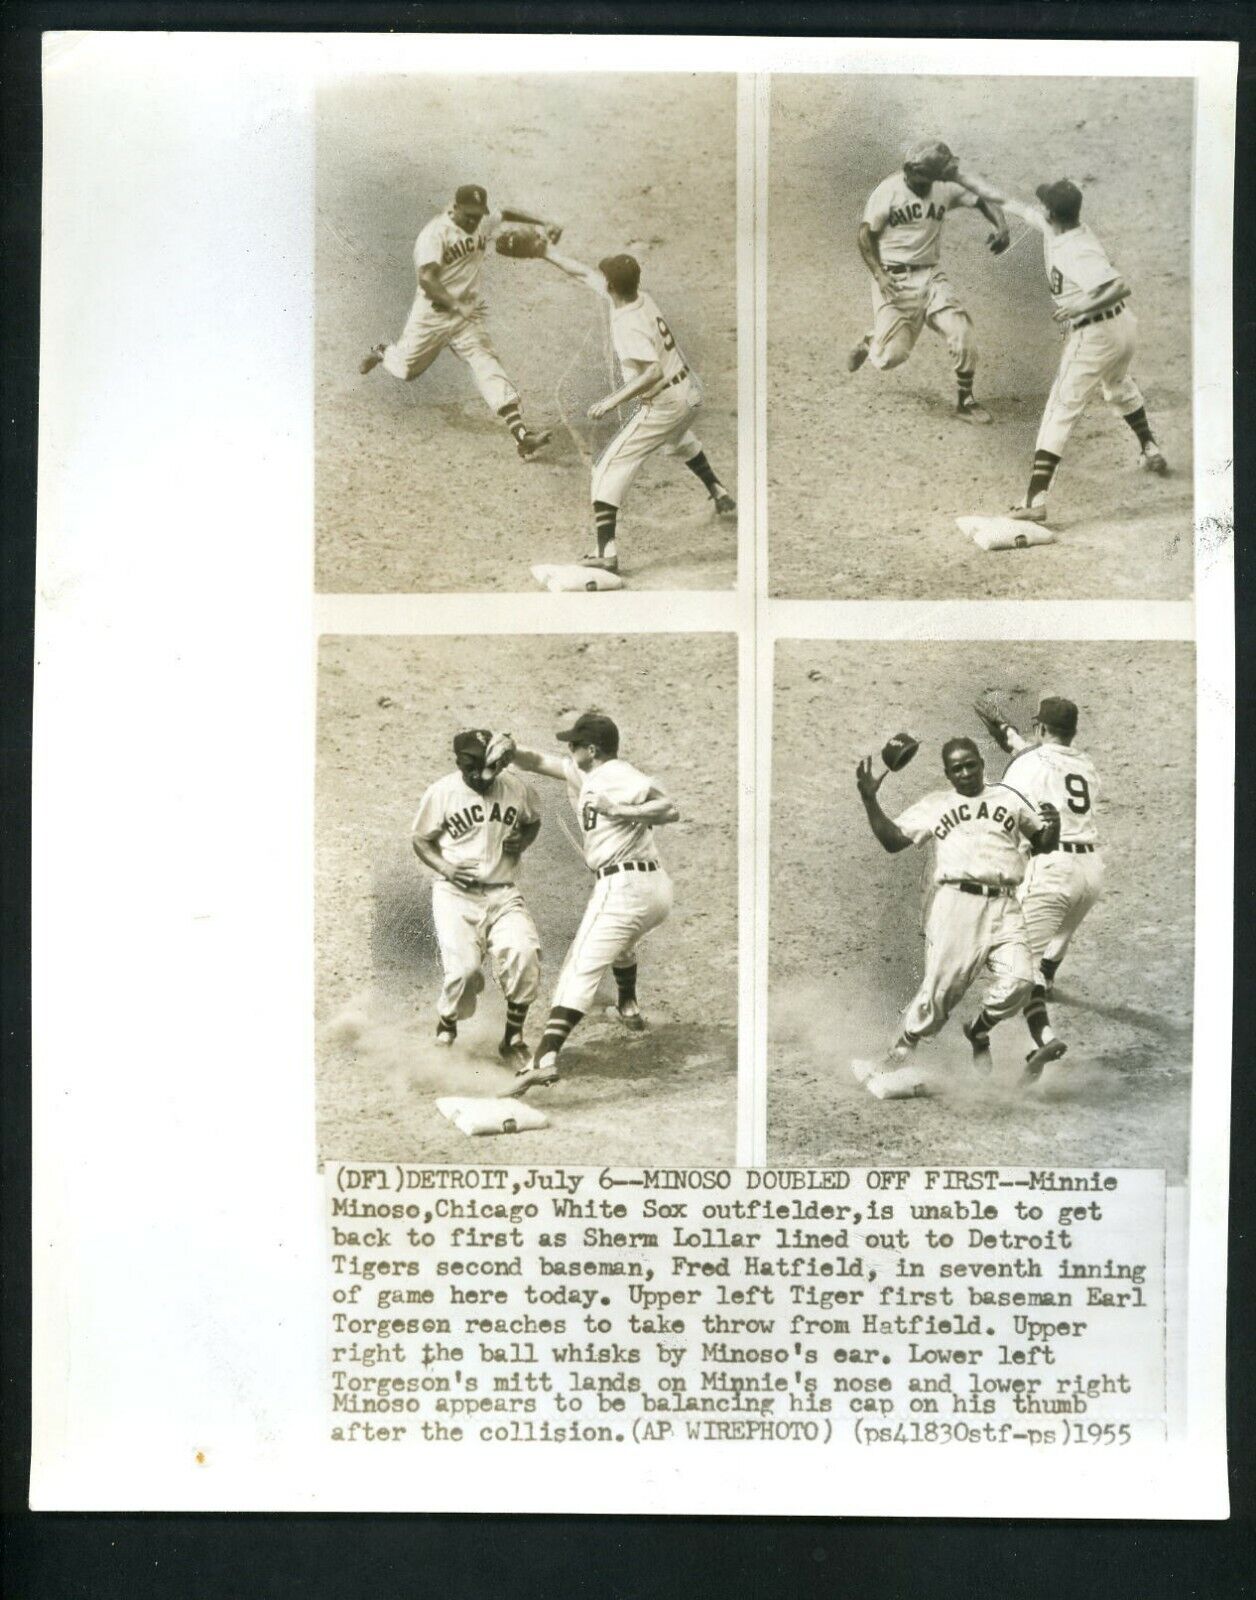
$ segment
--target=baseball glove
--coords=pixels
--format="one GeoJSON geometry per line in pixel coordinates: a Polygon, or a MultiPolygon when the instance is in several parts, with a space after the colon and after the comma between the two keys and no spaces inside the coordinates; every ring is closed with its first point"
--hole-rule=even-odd
{"type": "Polygon", "coordinates": [[[1013,725],[1005,718],[996,702],[989,698],[983,698],[974,703],[974,710],[995,742],[1006,752],[1010,753],[1011,747],[1008,734],[1013,725]]]}
{"type": "Polygon", "coordinates": [[[904,768],[914,757],[919,747],[919,742],[911,734],[903,732],[896,735],[883,746],[881,753],[882,760],[890,772],[897,772],[904,768]]]}
{"type": "Polygon", "coordinates": [[[482,770],[487,774],[495,774],[507,761],[514,751],[516,742],[509,733],[494,733],[489,742],[482,763],[482,770]]]}
{"type": "Polygon", "coordinates": [[[545,255],[550,242],[544,230],[533,227],[511,227],[498,232],[495,241],[495,249],[499,254],[517,259],[536,259],[545,255]]]}

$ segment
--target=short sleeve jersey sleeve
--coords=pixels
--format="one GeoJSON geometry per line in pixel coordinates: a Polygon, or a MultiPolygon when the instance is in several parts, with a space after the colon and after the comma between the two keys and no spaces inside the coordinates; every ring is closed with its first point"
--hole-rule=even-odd
{"type": "Polygon", "coordinates": [[[923,797],[894,819],[896,827],[917,846],[931,837],[938,820],[938,796],[931,794],[923,797]]]}

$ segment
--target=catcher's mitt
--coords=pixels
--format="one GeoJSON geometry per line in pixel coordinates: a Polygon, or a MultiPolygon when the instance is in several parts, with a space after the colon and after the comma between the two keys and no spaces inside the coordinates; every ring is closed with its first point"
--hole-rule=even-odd
{"type": "Polygon", "coordinates": [[[495,248],[498,254],[518,259],[532,259],[543,257],[547,252],[549,240],[544,230],[533,227],[512,227],[500,231],[495,238],[495,248]]]}
{"type": "Polygon", "coordinates": [[[881,753],[882,760],[891,772],[900,771],[913,759],[919,748],[919,741],[909,734],[904,732],[896,735],[883,746],[881,753]]]}

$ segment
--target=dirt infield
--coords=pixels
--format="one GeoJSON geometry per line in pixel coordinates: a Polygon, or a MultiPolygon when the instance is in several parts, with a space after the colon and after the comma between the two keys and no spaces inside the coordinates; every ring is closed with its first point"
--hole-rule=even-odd
{"type": "MultiPolygon", "coordinates": [[[[737,897],[736,771],[735,644],[731,637],[658,635],[643,637],[326,638],[321,646],[317,807],[318,1147],[320,1159],[468,1162],[724,1165],[734,1159],[736,1079],[737,897]],[[511,1081],[496,1055],[505,1006],[491,979],[474,1020],[462,1026],[453,1052],[436,1051],[432,1039],[439,979],[426,876],[411,852],[408,832],[423,789],[454,766],[449,742],[458,729],[490,723],[548,751],[564,719],[593,704],[616,716],[625,756],[655,778],[677,801],[683,820],[660,831],[660,850],[676,884],[674,914],[641,945],[641,1000],[651,1030],[640,1038],[598,1015],[585,1019],[564,1055],[567,1077],[530,1098],[552,1118],[548,1130],[506,1138],[469,1139],[456,1131],[434,1108],[437,1094],[495,1094],[511,1081]],[[703,766],[692,765],[694,729],[702,728],[703,766]]],[[[591,879],[562,823],[572,817],[563,785],[537,777],[544,820],[539,840],[526,857],[521,882],[542,938],[545,973],[527,1037],[535,1043],[559,966],[583,912],[591,879]]]]}
{"type": "MultiPolygon", "coordinates": [[[[706,391],[696,426],[714,468],[736,494],[735,82],[732,76],[601,75],[554,78],[398,78],[357,80],[320,92],[317,111],[317,195],[315,392],[317,587],[328,592],[513,591],[533,588],[532,564],[573,560],[590,547],[589,464],[627,417],[592,425],[583,420],[588,405],[617,386],[608,358],[607,317],[602,302],[543,263],[489,258],[483,271],[491,334],[505,368],[519,387],[528,425],[554,431],[552,445],[535,462],[520,463],[508,433],[486,408],[461,361],[445,351],[421,378],[404,385],[379,368],[362,378],[358,360],[371,345],[398,337],[414,296],[412,249],[420,227],[449,204],[458,183],[482,182],[492,205],[518,208],[565,224],[562,251],[592,264],[608,254],[630,251],[706,391]]],[[[721,589],[736,582],[736,528],[714,517],[701,484],[677,461],[657,455],[645,464],[621,516],[620,569],[634,587],[721,589]]]]}
{"type": "Polygon", "coordinates": [[[769,1161],[802,1165],[858,1163],[1163,1167],[1181,1176],[1187,1160],[1192,1007],[1194,772],[1192,647],[1183,643],[866,644],[785,641],[778,647],[775,699],[768,1107],[769,1161]],[[853,780],[856,762],[902,728],[923,741],[913,766],[885,781],[880,799],[891,817],[932,788],[944,786],[939,750],[953,732],[977,735],[991,774],[1002,773],[1004,759],[978,724],[969,703],[983,691],[996,691],[1024,732],[1041,693],[1064,693],[1081,708],[1077,744],[1094,759],[1104,788],[1097,817],[1106,857],[1106,894],[1077,934],[1057,981],[1051,1019],[1070,1050],[1028,1094],[1017,1086],[1029,1035],[1019,1019],[994,1031],[995,1075],[977,1078],[958,1024],[973,1015],[975,996],[916,1057],[937,1094],[883,1105],[855,1084],[849,1058],[881,1055],[923,972],[924,851],[886,855],[870,832],[853,780]]]}
{"type": "MultiPolygon", "coordinates": [[[[771,591],[788,596],[856,598],[1185,598],[1192,588],[1190,237],[1192,97],[1189,80],[777,77],[772,86],[768,282],[768,476],[771,591]],[[1061,354],[1037,236],[1024,237],[999,259],[985,248],[990,226],[979,213],[953,213],[944,226],[942,263],[973,320],[980,354],[976,390],[994,415],[992,427],[973,427],[953,419],[954,385],[945,344],[926,328],[908,362],[893,371],[846,371],[846,354],[870,325],[870,281],[854,240],[868,194],[900,165],[904,141],[933,133],[946,139],[972,169],[1028,198],[1037,184],[1069,174],[1086,193],[1083,214],[1131,285],[1140,331],[1134,370],[1173,473],[1163,480],[1138,471],[1135,436],[1096,397],[1076,428],[1056,479],[1050,514],[1060,542],[1031,550],[984,554],[954,527],[956,515],[1002,512],[1024,496],[1039,418],[1061,354]]],[[[1015,242],[1026,225],[1009,217],[1015,242]]]]}

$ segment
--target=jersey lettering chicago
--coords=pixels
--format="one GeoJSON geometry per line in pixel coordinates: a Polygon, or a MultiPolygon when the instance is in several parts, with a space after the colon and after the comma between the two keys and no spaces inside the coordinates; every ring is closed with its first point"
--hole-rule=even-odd
{"type": "Polygon", "coordinates": [[[878,239],[882,263],[919,266],[935,265],[939,262],[942,225],[948,209],[977,205],[977,197],[961,185],[941,181],[932,183],[926,196],[918,196],[908,186],[900,171],[883,181],[872,193],[866,205],[863,220],[878,239]]]}
{"type": "Polygon", "coordinates": [[[621,804],[643,804],[648,798],[653,782],[629,763],[618,758],[605,762],[589,773],[582,773],[572,758],[564,762],[569,798],[578,818],[586,863],[592,870],[624,860],[659,860],[651,825],[638,819],[611,819],[597,812],[591,802],[596,795],[621,804]]]}
{"type": "Polygon", "coordinates": [[[1058,234],[1050,231],[1044,233],[1044,258],[1050,292],[1057,309],[1074,314],[1084,312],[1091,294],[1119,276],[1100,241],[1088,227],[1081,225],[1058,234]]]}
{"type": "Polygon", "coordinates": [[[1063,841],[1098,844],[1098,835],[1094,811],[1100,788],[1099,778],[1091,759],[1080,750],[1053,744],[1029,745],[1015,755],[1004,773],[1003,782],[1014,789],[1032,806],[1038,807],[1047,801],[1060,812],[1060,836],[1063,841]]]}
{"type": "Polygon", "coordinates": [[[506,835],[537,819],[540,814],[536,791],[516,773],[509,770],[501,772],[483,795],[468,786],[457,770],[434,782],[423,795],[411,831],[415,837],[434,843],[445,863],[469,869],[479,882],[514,883],[518,863],[517,858],[503,855],[502,842],[506,835]]]}
{"type": "Polygon", "coordinates": [[[1024,879],[1025,861],[1020,840],[1036,835],[1043,823],[1017,791],[998,784],[985,787],[977,796],[967,797],[950,788],[929,793],[895,819],[896,826],[916,844],[933,843],[935,851],[933,880],[935,884],[969,880],[992,885],[1015,886],[1024,879]]]}
{"type": "Polygon", "coordinates": [[[449,212],[437,216],[425,225],[417,238],[414,253],[416,275],[424,266],[435,265],[440,269],[441,283],[453,297],[478,292],[486,248],[500,226],[500,213],[490,213],[483,218],[476,229],[469,234],[454,221],[449,212]]]}
{"type": "Polygon", "coordinates": [[[613,307],[611,317],[612,340],[625,380],[630,381],[639,376],[650,363],[657,362],[661,368],[664,381],[669,383],[686,369],[687,363],[672,334],[652,298],[643,291],[634,302],[622,307],[613,307]]]}

